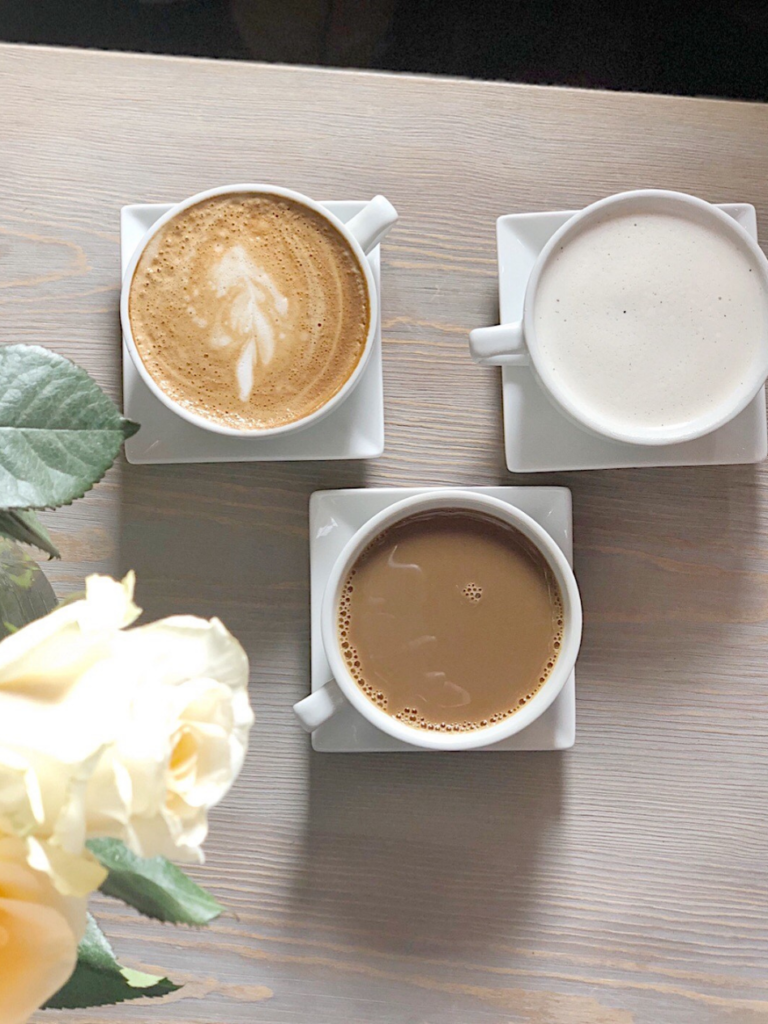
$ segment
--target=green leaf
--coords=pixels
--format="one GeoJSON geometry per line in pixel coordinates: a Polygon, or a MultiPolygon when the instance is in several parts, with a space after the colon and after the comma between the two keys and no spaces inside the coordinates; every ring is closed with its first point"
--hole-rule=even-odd
{"type": "MultiPolygon", "coordinates": [[[[8,510],[0,509],[0,535],[7,538],[35,546],[47,553],[52,557],[61,558],[58,550],[53,544],[47,531],[32,511],[8,510]]],[[[3,455],[0,451],[0,460],[3,455]]]]}
{"type": "Polygon", "coordinates": [[[218,901],[190,879],[178,868],[163,857],[148,859],[137,856],[118,840],[106,838],[90,840],[87,845],[109,873],[101,888],[102,892],[125,902],[146,916],[175,924],[206,925],[219,916],[225,909],[218,901]]]}
{"type": "Polygon", "coordinates": [[[56,596],[47,578],[31,554],[14,542],[0,536],[0,639],[53,610],[57,605],[56,596]]]}
{"type": "Polygon", "coordinates": [[[138,425],[122,417],[114,404],[85,371],[60,355],[38,346],[9,345],[0,347],[0,509],[45,509],[71,503],[98,482],[113,462],[123,441],[139,430],[138,425]]]}
{"type": "Polygon", "coordinates": [[[181,988],[165,978],[147,974],[123,967],[117,961],[109,943],[92,916],[88,914],[86,933],[78,948],[78,961],[74,972],[67,983],[44,1006],[48,1009],[77,1009],[118,1003],[133,999],[151,997],[161,997],[181,988]]]}

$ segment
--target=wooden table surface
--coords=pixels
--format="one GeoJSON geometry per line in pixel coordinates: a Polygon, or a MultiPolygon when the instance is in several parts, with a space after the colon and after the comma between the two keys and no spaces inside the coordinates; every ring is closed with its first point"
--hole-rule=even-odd
{"type": "Polygon", "coordinates": [[[0,340],[44,344],[82,363],[116,399],[120,394],[118,217],[124,202],[174,200],[216,184],[253,180],[283,183],[321,199],[388,195],[402,216],[383,249],[383,318],[387,449],[377,462],[140,467],[120,463],[86,499],[45,519],[64,555],[49,571],[60,594],[78,589],[86,572],[138,570],[138,599],[151,618],[178,611],[221,616],[250,653],[257,726],[240,784],[214,816],[203,879],[235,913],[202,933],[145,924],[115,903],[96,907],[120,954],[133,965],[165,969],[186,987],[169,1001],[71,1013],[74,1024],[236,1024],[528,1024],[756,1024],[768,1021],[768,506],[764,466],[616,471],[511,478],[502,461],[499,371],[478,369],[468,358],[466,331],[497,317],[495,218],[506,212],[578,207],[611,192],[644,185],[683,189],[715,201],[752,201],[768,231],[768,109],[756,105],[177,59],[0,46],[0,340]],[[307,501],[316,488],[443,483],[473,485],[521,482],[565,484],[574,490],[576,567],[585,606],[585,637],[579,665],[577,745],[567,754],[313,755],[290,710],[309,687],[307,501]]]}

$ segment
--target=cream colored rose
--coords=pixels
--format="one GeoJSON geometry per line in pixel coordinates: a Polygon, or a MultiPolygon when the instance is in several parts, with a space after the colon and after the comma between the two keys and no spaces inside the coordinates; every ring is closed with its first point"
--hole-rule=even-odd
{"type": "Polygon", "coordinates": [[[183,616],[126,631],[141,611],[133,604],[133,574],[121,583],[97,575],[88,579],[85,599],[68,604],[0,642],[0,829],[25,839],[31,865],[50,872],[62,894],[83,895],[100,884],[104,871],[82,851],[89,837],[108,835],[125,839],[139,854],[201,859],[198,848],[207,831],[207,810],[227,793],[243,762],[252,716],[247,696],[248,660],[241,647],[220,622],[183,616]]]}
{"type": "Polygon", "coordinates": [[[218,619],[207,621],[192,617],[174,617],[127,632],[117,658],[128,660],[136,689],[124,724],[115,743],[104,754],[88,786],[89,832],[120,836],[143,857],[159,854],[186,861],[202,861],[200,846],[208,833],[207,811],[225,796],[242,767],[253,717],[247,694],[248,661],[244,651],[218,619]]]}
{"type": "Polygon", "coordinates": [[[86,915],[85,900],[62,897],[47,875],[31,868],[26,861],[25,843],[18,838],[0,838],[0,1020],[5,1024],[22,1024],[68,980],[75,966],[78,943],[84,932],[86,915]]]}
{"type": "Polygon", "coordinates": [[[0,830],[25,839],[31,866],[50,872],[63,895],[85,896],[104,879],[104,870],[82,850],[87,836],[86,787],[109,744],[115,741],[130,706],[131,689],[122,687],[109,669],[116,637],[140,613],[132,601],[133,577],[120,584],[103,576],[89,579],[86,598],[61,607],[0,642],[0,830]]]}

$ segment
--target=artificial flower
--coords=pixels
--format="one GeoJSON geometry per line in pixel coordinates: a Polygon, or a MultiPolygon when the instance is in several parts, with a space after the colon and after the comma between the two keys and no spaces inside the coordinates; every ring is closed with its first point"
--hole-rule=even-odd
{"type": "Polygon", "coordinates": [[[201,845],[208,831],[207,812],[226,795],[241,770],[253,717],[247,695],[248,660],[242,648],[217,618],[209,621],[189,616],[178,616],[127,632],[119,656],[129,659],[135,690],[127,716],[116,740],[103,755],[87,789],[89,830],[120,837],[141,856],[162,855],[184,861],[202,861],[201,845]]]}
{"type": "Polygon", "coordinates": [[[86,598],[67,604],[0,642],[0,828],[24,840],[30,866],[48,872],[63,895],[82,896],[98,886],[105,873],[84,848],[87,839],[102,836],[121,838],[143,857],[162,854],[188,860],[201,859],[200,846],[207,832],[207,810],[223,797],[240,771],[253,718],[247,696],[248,660],[241,646],[219,621],[182,616],[127,630],[141,612],[133,602],[133,573],[120,583],[97,575],[87,579],[86,598]]]}
{"type": "Polygon", "coordinates": [[[27,862],[27,851],[23,841],[14,837],[0,837],[0,1020],[5,1024],[22,1024],[67,981],[75,967],[78,943],[85,930],[86,916],[86,900],[62,896],[46,873],[31,868],[27,862]]]}

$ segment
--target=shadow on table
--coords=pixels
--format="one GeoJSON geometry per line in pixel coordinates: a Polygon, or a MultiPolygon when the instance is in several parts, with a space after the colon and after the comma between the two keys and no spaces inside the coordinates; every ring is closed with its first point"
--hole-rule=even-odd
{"type": "Polygon", "coordinates": [[[296,913],[309,922],[322,917],[343,935],[358,935],[362,945],[384,952],[434,951],[439,955],[501,939],[509,941],[525,929],[528,907],[537,897],[536,881],[558,825],[563,796],[564,766],[563,754],[479,753],[462,755],[421,753],[360,756],[313,754],[310,759],[310,796],[304,854],[305,875],[294,894],[296,913]]]}
{"type": "Polygon", "coordinates": [[[139,602],[149,618],[181,613],[220,617],[243,643],[253,661],[262,662],[274,636],[283,648],[292,643],[305,643],[308,630],[308,508],[310,493],[321,488],[366,486],[367,468],[363,462],[335,462],[331,463],[256,463],[156,466],[123,466],[120,541],[120,568],[137,570],[139,602]]]}

